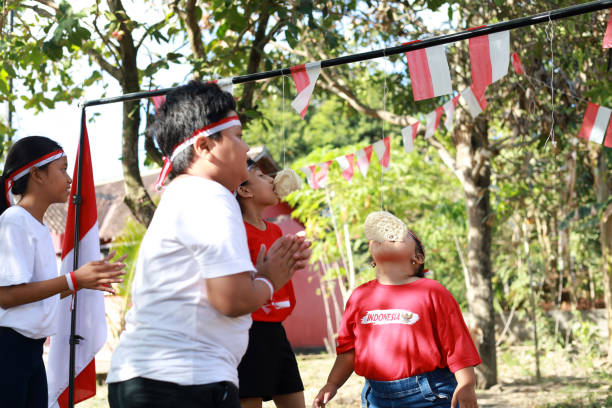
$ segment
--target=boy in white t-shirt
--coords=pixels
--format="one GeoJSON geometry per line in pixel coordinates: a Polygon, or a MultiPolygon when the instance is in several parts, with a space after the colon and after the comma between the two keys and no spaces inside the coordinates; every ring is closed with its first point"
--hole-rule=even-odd
{"type": "Polygon", "coordinates": [[[114,353],[108,377],[110,407],[115,408],[154,407],[224,407],[239,408],[237,367],[247,346],[251,314],[270,299],[275,289],[282,287],[297,270],[306,266],[310,254],[309,243],[298,237],[282,237],[265,254],[263,247],[255,268],[251,262],[241,212],[233,192],[247,178],[246,155],[249,147],[241,138],[241,124],[236,114],[234,97],[215,85],[192,81],[168,94],[159,112],[152,130],[163,153],[168,157],[158,184],[169,174],[173,179],[165,191],[140,248],[132,291],[133,306],[126,316],[126,328],[114,353]]]}

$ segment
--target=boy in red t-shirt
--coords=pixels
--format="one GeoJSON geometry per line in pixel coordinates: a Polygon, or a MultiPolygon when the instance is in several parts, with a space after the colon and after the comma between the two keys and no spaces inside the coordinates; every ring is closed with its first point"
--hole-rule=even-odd
{"type": "MultiPolygon", "coordinates": [[[[239,392],[242,408],[262,408],[262,401],[273,400],[278,408],[305,408],[305,403],[302,383],[295,356],[288,341],[282,322],[291,314],[296,302],[292,282],[290,281],[275,292],[271,300],[252,314],[253,323],[249,333],[249,345],[238,368],[239,382],[239,392]]],[[[263,219],[264,210],[269,206],[277,205],[279,198],[274,190],[273,179],[264,173],[257,167],[255,162],[248,159],[249,179],[238,187],[236,194],[243,216],[249,250],[252,260],[256,261],[262,245],[268,248],[284,234],[278,226],[263,219]]]]}
{"type": "Polygon", "coordinates": [[[369,215],[366,221],[366,237],[371,241],[369,246],[376,270],[376,279],[366,283],[355,289],[347,303],[338,336],[337,357],[326,384],[320,391],[314,401],[314,406],[320,408],[325,406],[354,371],[366,379],[362,394],[362,405],[372,408],[400,407],[446,407],[477,408],[474,368],[481,361],[464,321],[458,304],[450,292],[435,280],[424,278],[425,249],[416,235],[407,229],[402,221],[388,213],[378,212],[369,215]],[[368,221],[375,218],[380,225],[368,226],[368,221]],[[399,232],[389,235],[394,230],[399,232]]]}

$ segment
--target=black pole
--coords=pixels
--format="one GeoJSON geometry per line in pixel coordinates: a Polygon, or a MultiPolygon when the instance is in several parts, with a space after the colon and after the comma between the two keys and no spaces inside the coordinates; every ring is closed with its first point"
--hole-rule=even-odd
{"type": "MultiPolygon", "coordinates": [[[[79,241],[81,196],[82,182],[82,169],[84,137],[85,121],[85,108],[83,105],[82,109],[79,148],[78,147],[77,168],[76,193],[72,198],[75,210],[74,221],[74,232],[73,265],[73,270],[79,269],[78,260],[80,243],[79,241]]],[[[76,346],[82,337],[76,334],[77,293],[75,290],[72,300],[71,323],[71,328],[69,340],[70,349],[69,366],[69,389],[68,404],[69,408],[74,408],[74,389],[75,367],[75,358],[76,346]]]]}
{"type": "MultiPolygon", "coordinates": [[[[467,30],[451,34],[434,37],[393,47],[345,56],[321,61],[322,68],[340,65],[393,55],[444,44],[451,43],[475,37],[513,29],[539,24],[605,9],[612,8],[612,0],[598,0],[538,14],[467,30]]],[[[175,88],[166,88],[154,91],[139,92],[113,97],[91,100],[84,103],[84,107],[148,98],[167,94],[175,88]]],[[[291,74],[290,67],[281,69],[240,76],[232,77],[232,83],[237,84],[256,81],[291,74]]]]}

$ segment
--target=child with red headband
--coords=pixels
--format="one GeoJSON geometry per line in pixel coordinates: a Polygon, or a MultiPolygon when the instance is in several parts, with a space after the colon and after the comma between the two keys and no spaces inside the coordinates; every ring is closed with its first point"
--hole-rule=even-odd
{"type": "Polygon", "coordinates": [[[112,408],[157,407],[207,407],[240,408],[237,367],[247,347],[250,314],[268,302],[275,290],[282,287],[298,269],[306,266],[310,253],[309,244],[299,237],[282,237],[267,250],[259,251],[255,269],[250,257],[240,209],[233,193],[248,177],[246,161],[249,147],[241,138],[242,131],[233,96],[213,84],[193,81],[170,92],[159,110],[151,131],[166,159],[158,184],[163,187],[165,176],[171,178],[141,244],[132,289],[133,306],[126,316],[126,327],[114,352],[107,380],[109,384],[109,403],[112,408]]]}
{"type": "MultiPolygon", "coordinates": [[[[296,359],[283,327],[282,322],[293,312],[296,302],[292,281],[288,281],[282,288],[276,290],[271,300],[252,314],[253,323],[249,331],[249,342],[247,350],[238,368],[239,380],[239,391],[242,408],[262,408],[262,401],[273,400],[278,408],[305,408],[303,386],[296,359]]],[[[278,204],[279,198],[274,188],[274,179],[262,172],[254,161],[248,159],[249,179],[238,187],[236,196],[240,205],[247,234],[247,238],[251,259],[255,262],[261,246],[269,247],[283,235],[279,226],[264,219],[263,215],[266,208],[278,204]]]]}
{"type": "Polygon", "coordinates": [[[315,408],[324,407],[354,371],[366,379],[362,394],[362,406],[373,408],[402,407],[446,407],[477,408],[474,368],[481,361],[464,321],[459,306],[453,296],[436,280],[424,278],[425,250],[420,240],[397,218],[385,211],[369,214],[364,227],[376,269],[376,279],[366,283],[355,289],[347,303],[338,336],[337,357],[326,384],[319,392],[314,401],[315,408]]]}
{"type": "Polygon", "coordinates": [[[120,262],[111,263],[112,254],[104,260],[91,262],[68,274],[58,277],[56,257],[49,230],[43,222],[44,213],[52,203],[65,203],[70,194],[71,178],[66,172],[67,159],[61,147],[51,139],[38,136],[22,138],[14,144],[8,152],[0,182],[0,351],[0,406],[20,408],[31,407],[47,408],[47,381],[43,359],[43,345],[46,338],[55,334],[55,317],[60,298],[69,295],[77,288],[97,289],[114,293],[110,283],[121,282],[120,276],[125,265],[120,262]],[[12,205],[14,196],[19,196],[18,204],[12,205]]]}

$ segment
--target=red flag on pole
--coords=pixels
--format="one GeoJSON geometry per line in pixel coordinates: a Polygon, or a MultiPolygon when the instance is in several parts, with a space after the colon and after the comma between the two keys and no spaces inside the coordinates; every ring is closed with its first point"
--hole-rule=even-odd
{"type": "Polygon", "coordinates": [[[354,154],[349,154],[335,158],[340,167],[342,172],[342,176],[350,183],[351,183],[354,173],[354,154]]]}
{"type": "Polygon", "coordinates": [[[452,93],[452,86],[450,73],[444,45],[440,45],[412,51],[405,53],[407,58],[413,91],[414,100],[417,101],[432,98],[438,96],[452,93]]]}
{"type": "MultiPolygon", "coordinates": [[[[76,333],[84,338],[76,346],[74,391],[75,403],[82,401],[96,395],[96,386],[95,355],[106,342],[107,330],[103,291],[80,289],[78,293],[78,309],[76,327],[76,333]]],[[[60,301],[57,319],[57,334],[51,338],[47,369],[49,400],[49,407],[68,407],[69,364],[71,309],[72,298],[68,296],[60,301]]],[[[101,259],[100,252],[96,200],[89,144],[85,120],[83,115],[84,144],[78,148],[83,150],[81,180],[81,200],[79,226],[79,252],[78,267],[88,262],[101,259]]],[[[75,206],[71,199],[69,204],[62,253],[61,275],[74,271],[73,262],[75,219],[75,206]]],[[[70,197],[77,195],[78,163],[75,165],[70,197]]]]}
{"type": "Polygon", "coordinates": [[[361,173],[364,178],[366,177],[368,172],[371,158],[373,149],[372,144],[364,148],[359,150],[355,153],[355,157],[357,161],[357,165],[361,173]]]}
{"type": "Polygon", "coordinates": [[[579,137],[599,144],[603,144],[607,147],[612,147],[612,109],[589,102],[583,120],[578,136],[579,137]]]}
{"type": "Polygon", "coordinates": [[[300,115],[304,119],[315,85],[321,70],[321,62],[314,62],[292,67],[290,68],[292,77],[297,88],[298,94],[291,104],[292,106],[300,115]]]}
{"type": "Polygon", "coordinates": [[[469,39],[469,47],[473,86],[483,93],[487,86],[505,76],[507,72],[510,58],[509,35],[509,31],[505,31],[496,33],[472,38],[469,39]]]}
{"type": "Polygon", "coordinates": [[[603,43],[603,47],[604,49],[608,48],[612,48],[612,12],[611,10],[610,16],[607,27],[604,37],[603,43]]]}
{"type": "Polygon", "coordinates": [[[382,140],[375,142],[372,146],[378,157],[380,163],[383,168],[386,169],[390,166],[390,137],[387,137],[382,140]]]}

